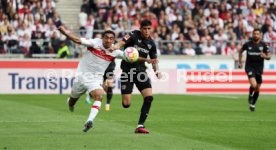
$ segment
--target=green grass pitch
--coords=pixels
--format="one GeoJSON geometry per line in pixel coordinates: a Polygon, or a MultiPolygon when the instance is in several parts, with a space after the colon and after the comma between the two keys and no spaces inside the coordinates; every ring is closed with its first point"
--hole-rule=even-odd
{"type": "Polygon", "coordinates": [[[133,133],[138,119],[142,100],[140,95],[134,95],[132,101],[132,106],[128,109],[122,109],[120,95],[115,95],[111,105],[111,111],[106,112],[103,106],[94,123],[94,128],[86,133],[82,133],[82,128],[90,110],[90,106],[84,103],[84,96],[79,100],[74,113],[69,112],[66,103],[67,95],[0,95],[0,149],[15,150],[47,150],[51,149],[64,150],[79,150],[83,149],[98,150],[103,150],[107,149],[116,150],[164,150],[203,150],[207,149],[211,150],[234,149],[255,149],[259,150],[276,149],[276,104],[275,95],[260,95],[256,108],[256,112],[253,113],[249,111],[246,95],[221,96],[209,95],[156,95],[152,107],[150,114],[146,123],[146,127],[152,132],[148,135],[138,135],[133,133]]]}

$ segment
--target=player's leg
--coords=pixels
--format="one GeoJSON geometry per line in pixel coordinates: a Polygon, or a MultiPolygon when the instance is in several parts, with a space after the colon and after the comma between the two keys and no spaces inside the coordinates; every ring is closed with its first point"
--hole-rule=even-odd
{"type": "Polygon", "coordinates": [[[71,94],[69,98],[67,100],[68,106],[70,111],[72,112],[74,111],[74,107],[77,101],[82,94],[85,93],[86,89],[84,85],[82,83],[78,82],[74,82],[71,92],[71,94]]]}
{"type": "Polygon", "coordinates": [[[248,71],[246,71],[248,78],[250,84],[249,91],[248,101],[250,105],[253,103],[253,94],[257,85],[256,79],[255,76],[256,76],[254,72],[250,70],[248,71]]]}
{"type": "Polygon", "coordinates": [[[122,106],[125,108],[129,108],[131,104],[131,94],[122,94],[122,106]]]}
{"type": "Polygon", "coordinates": [[[131,104],[131,95],[133,88],[134,82],[129,80],[129,77],[127,72],[123,72],[121,76],[121,88],[122,102],[122,106],[125,108],[129,108],[131,104]]]}
{"type": "Polygon", "coordinates": [[[110,105],[113,95],[113,82],[114,82],[113,78],[108,78],[108,80],[107,78],[105,82],[106,82],[105,86],[106,84],[106,94],[107,102],[106,100],[105,110],[108,111],[110,110],[110,105]]]}
{"type": "Polygon", "coordinates": [[[93,127],[93,122],[99,111],[101,106],[102,100],[102,96],[104,93],[103,89],[96,89],[90,92],[91,97],[94,99],[94,102],[92,106],[91,107],[90,113],[88,118],[84,126],[84,127],[83,131],[86,132],[91,128],[93,127]]]}
{"type": "Polygon", "coordinates": [[[90,96],[89,92],[86,92],[85,102],[88,104],[92,104],[91,100],[91,96],[90,96]]]}
{"type": "Polygon", "coordinates": [[[254,94],[253,95],[253,105],[255,105],[258,99],[259,95],[260,88],[262,83],[262,76],[260,75],[256,75],[256,81],[257,83],[254,94]]]}
{"type": "Polygon", "coordinates": [[[137,79],[139,79],[135,83],[137,87],[141,93],[143,97],[143,105],[142,105],[139,119],[137,127],[135,131],[135,133],[149,133],[149,130],[147,130],[144,128],[144,124],[148,116],[151,106],[153,100],[152,91],[150,80],[145,72],[144,72],[139,75],[138,73],[137,79]]]}
{"type": "Polygon", "coordinates": [[[249,78],[250,86],[249,97],[249,101],[250,107],[249,107],[252,112],[255,110],[254,99],[255,89],[256,91],[257,86],[257,82],[255,76],[253,76],[249,78]],[[252,94],[251,91],[251,90],[253,90],[252,94]]]}

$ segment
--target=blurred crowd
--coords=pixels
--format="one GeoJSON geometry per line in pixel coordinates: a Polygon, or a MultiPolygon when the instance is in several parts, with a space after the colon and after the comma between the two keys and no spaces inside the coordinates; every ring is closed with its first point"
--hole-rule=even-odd
{"type": "Polygon", "coordinates": [[[156,43],[159,53],[166,55],[216,55],[231,55],[237,51],[244,42],[250,40],[251,35],[254,28],[260,28],[263,33],[263,40],[271,46],[273,53],[275,53],[276,43],[276,0],[84,0],[79,15],[80,35],[86,37],[90,37],[101,36],[96,32],[107,29],[111,29],[115,31],[118,38],[122,38],[125,33],[135,29],[139,29],[139,24],[141,20],[148,19],[152,21],[153,31],[152,37],[156,43]]]}
{"type": "Polygon", "coordinates": [[[14,53],[25,54],[25,56],[31,56],[32,54],[51,53],[57,53],[59,49],[63,47],[65,40],[64,38],[61,38],[60,33],[56,30],[59,26],[63,24],[58,14],[55,9],[56,4],[56,0],[1,0],[0,15],[0,26],[1,36],[0,53],[14,53]]]}
{"type": "MultiPolygon", "coordinates": [[[[94,37],[101,37],[101,33],[106,29],[111,29],[115,31],[118,39],[122,38],[126,33],[132,30],[139,29],[140,20],[147,19],[152,21],[153,32],[152,37],[156,44],[159,53],[163,55],[232,55],[237,52],[241,45],[250,39],[252,32],[254,28],[260,28],[263,33],[263,40],[270,45],[272,53],[276,53],[276,0],[83,0],[80,10],[79,16],[80,36],[89,38],[94,37]]],[[[0,7],[0,53],[19,53],[29,57],[33,54],[50,54],[48,53],[58,54],[58,51],[66,51],[66,54],[75,57],[79,57],[82,49],[65,39],[56,29],[63,24],[61,19],[55,8],[58,0],[1,0],[0,7]],[[69,51],[68,46],[73,48],[69,51]]]]}

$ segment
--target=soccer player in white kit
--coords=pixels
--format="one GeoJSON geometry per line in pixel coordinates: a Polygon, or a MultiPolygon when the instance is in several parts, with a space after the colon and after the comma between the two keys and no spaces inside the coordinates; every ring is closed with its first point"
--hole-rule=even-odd
{"type": "Polygon", "coordinates": [[[115,33],[110,30],[104,31],[102,40],[98,38],[92,39],[80,38],[70,33],[63,26],[59,27],[59,31],[66,36],[75,43],[80,44],[87,46],[87,50],[84,54],[78,65],[77,72],[77,76],[76,80],[73,85],[70,97],[68,99],[69,110],[73,112],[74,110],[74,106],[77,101],[81,95],[88,91],[90,95],[94,100],[89,116],[84,126],[83,132],[86,132],[93,127],[93,122],[101,106],[102,100],[102,96],[104,93],[103,87],[101,86],[103,79],[103,75],[106,69],[111,62],[116,58],[123,58],[123,52],[120,50],[109,51],[108,49],[111,47],[115,40],[115,33]]]}

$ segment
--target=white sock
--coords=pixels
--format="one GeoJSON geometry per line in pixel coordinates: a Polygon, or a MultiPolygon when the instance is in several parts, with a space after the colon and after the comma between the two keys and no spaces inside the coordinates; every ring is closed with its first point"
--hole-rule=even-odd
{"type": "Polygon", "coordinates": [[[101,106],[101,101],[94,101],[94,102],[91,108],[90,114],[87,121],[93,121],[98,113],[101,106]]]}
{"type": "Polygon", "coordinates": [[[144,125],[142,125],[138,124],[137,127],[138,128],[144,127],[144,125]]]}

